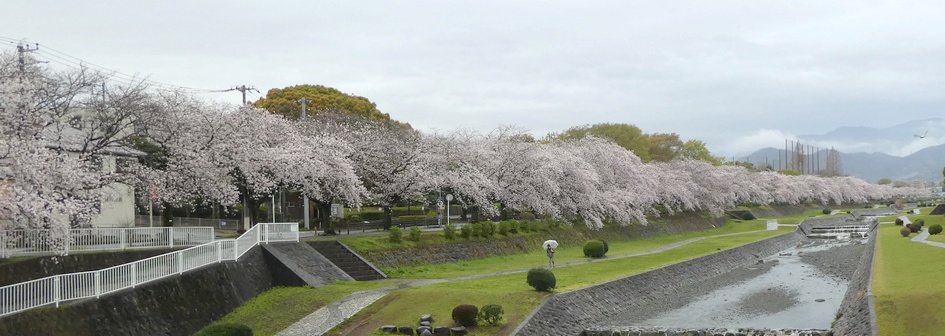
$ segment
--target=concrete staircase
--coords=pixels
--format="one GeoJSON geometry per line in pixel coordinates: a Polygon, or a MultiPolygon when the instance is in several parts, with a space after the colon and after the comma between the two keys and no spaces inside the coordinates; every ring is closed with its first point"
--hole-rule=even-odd
{"type": "Polygon", "coordinates": [[[325,257],[353,278],[359,281],[385,279],[386,275],[381,271],[372,265],[359,255],[342,243],[337,241],[310,241],[309,244],[325,257]]]}
{"type": "Polygon", "coordinates": [[[302,242],[287,242],[261,245],[266,254],[267,259],[271,258],[275,260],[268,260],[274,268],[276,280],[280,285],[297,286],[305,285],[312,286],[321,286],[340,280],[350,281],[355,280],[309,245],[302,242]],[[294,275],[297,279],[292,278],[289,274],[294,275]]]}

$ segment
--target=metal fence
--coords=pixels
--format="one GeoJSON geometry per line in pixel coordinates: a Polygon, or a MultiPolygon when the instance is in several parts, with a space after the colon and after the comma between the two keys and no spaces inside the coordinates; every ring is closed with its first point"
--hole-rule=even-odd
{"type": "Polygon", "coordinates": [[[0,287],[0,317],[42,306],[58,305],[71,300],[96,297],[175,275],[204,266],[228,260],[237,260],[254,246],[263,243],[299,240],[297,223],[259,223],[236,239],[214,241],[182,250],[100,270],[57,275],[21,283],[0,287]]]}
{"type": "Polygon", "coordinates": [[[187,217],[172,217],[170,223],[162,223],[162,219],[159,215],[150,217],[146,215],[135,215],[135,227],[212,227],[218,230],[225,230],[234,231],[239,229],[240,220],[236,219],[214,219],[187,217]]]}
{"type": "Polygon", "coordinates": [[[0,257],[39,255],[80,251],[122,250],[124,249],[187,246],[202,244],[213,241],[215,233],[213,227],[160,227],[156,228],[103,228],[71,229],[67,236],[53,234],[52,230],[43,229],[31,230],[6,230],[0,231],[0,257]]]}

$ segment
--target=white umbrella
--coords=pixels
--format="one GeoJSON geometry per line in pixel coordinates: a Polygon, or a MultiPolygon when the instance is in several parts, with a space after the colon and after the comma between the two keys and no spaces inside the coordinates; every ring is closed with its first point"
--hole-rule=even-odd
{"type": "Polygon", "coordinates": [[[559,246],[558,242],[554,240],[547,240],[541,245],[544,247],[542,248],[547,250],[548,248],[555,249],[559,246]]]}

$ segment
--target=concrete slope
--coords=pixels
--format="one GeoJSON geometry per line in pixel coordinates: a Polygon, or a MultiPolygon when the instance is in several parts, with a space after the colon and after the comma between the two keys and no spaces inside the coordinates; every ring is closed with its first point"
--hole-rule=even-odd
{"type": "Polygon", "coordinates": [[[268,256],[275,260],[271,264],[278,275],[280,285],[300,285],[319,286],[329,284],[339,280],[354,281],[354,279],[327,259],[307,243],[295,242],[291,243],[273,243],[261,245],[268,256]]]}

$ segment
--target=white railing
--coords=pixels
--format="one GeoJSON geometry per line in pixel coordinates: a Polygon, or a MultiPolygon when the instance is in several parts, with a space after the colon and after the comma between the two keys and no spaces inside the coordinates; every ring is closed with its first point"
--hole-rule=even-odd
{"type": "Polygon", "coordinates": [[[103,295],[175,275],[207,265],[229,260],[236,260],[253,247],[261,243],[292,241],[299,241],[298,223],[259,223],[236,239],[218,240],[186,249],[96,271],[83,272],[57,275],[12,285],[0,287],[0,317],[38,307],[52,305],[58,307],[61,303],[77,299],[97,297],[103,295]]]}
{"type": "Polygon", "coordinates": [[[134,248],[147,248],[189,246],[207,243],[213,241],[215,233],[213,227],[158,227],[156,228],[105,228],[71,229],[66,237],[55,237],[50,230],[43,229],[29,230],[6,230],[0,231],[0,257],[22,256],[52,254],[63,252],[67,254],[74,251],[87,251],[120,250],[134,248]]]}

